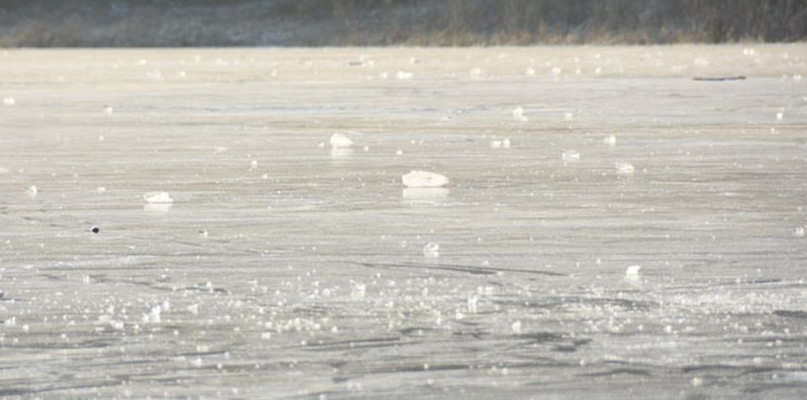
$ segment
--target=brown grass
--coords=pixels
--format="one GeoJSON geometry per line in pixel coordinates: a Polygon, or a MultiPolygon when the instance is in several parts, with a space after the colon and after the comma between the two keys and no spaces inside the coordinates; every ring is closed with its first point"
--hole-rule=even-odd
{"type": "Polygon", "coordinates": [[[0,5],[0,45],[8,47],[185,46],[305,46],[380,45],[457,46],[555,44],[640,44],[694,42],[709,43],[748,41],[784,42],[804,40],[807,36],[807,0],[408,0],[236,0],[232,1],[196,0],[75,0],[4,0],[0,5]]]}

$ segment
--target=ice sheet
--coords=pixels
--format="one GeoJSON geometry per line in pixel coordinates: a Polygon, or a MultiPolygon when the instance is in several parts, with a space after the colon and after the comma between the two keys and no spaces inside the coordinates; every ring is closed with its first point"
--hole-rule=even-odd
{"type": "Polygon", "coordinates": [[[807,126],[806,45],[427,49],[322,49],[8,50],[0,53],[0,98],[9,99],[0,108],[0,397],[12,398],[440,398],[744,398],[803,399],[807,391],[807,238],[807,126]],[[435,171],[451,179],[447,187],[406,189],[400,178],[411,170],[435,171]],[[335,132],[350,137],[353,147],[333,150],[327,143],[335,132]],[[144,193],[169,192],[172,203],[148,204],[144,193]],[[696,81],[694,77],[738,76],[746,80],[696,81]]]}

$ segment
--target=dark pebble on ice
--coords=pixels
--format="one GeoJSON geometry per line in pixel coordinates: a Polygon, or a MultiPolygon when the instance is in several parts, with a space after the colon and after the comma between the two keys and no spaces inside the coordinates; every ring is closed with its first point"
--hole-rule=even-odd
{"type": "Polygon", "coordinates": [[[92,232],[97,234],[98,233],[100,232],[100,228],[96,226],[93,226],[91,230],[92,232]]]}

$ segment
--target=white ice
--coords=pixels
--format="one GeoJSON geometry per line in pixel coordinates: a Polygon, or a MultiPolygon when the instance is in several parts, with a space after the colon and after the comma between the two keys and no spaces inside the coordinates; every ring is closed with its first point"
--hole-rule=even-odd
{"type": "Polygon", "coordinates": [[[146,202],[150,204],[160,204],[173,203],[173,200],[170,195],[166,192],[149,192],[145,194],[144,193],[143,197],[146,202]]]}
{"type": "Polygon", "coordinates": [[[329,143],[332,148],[347,148],[351,147],[354,143],[352,139],[346,135],[341,133],[334,133],[330,138],[329,143]]]}
{"type": "Polygon", "coordinates": [[[402,176],[402,182],[406,187],[413,188],[435,188],[444,186],[448,184],[449,180],[446,176],[432,172],[420,170],[413,170],[402,176]]]}

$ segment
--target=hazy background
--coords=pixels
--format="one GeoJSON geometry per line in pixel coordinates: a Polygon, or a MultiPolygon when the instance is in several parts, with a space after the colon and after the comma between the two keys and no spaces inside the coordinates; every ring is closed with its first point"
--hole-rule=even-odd
{"type": "Polygon", "coordinates": [[[471,45],[584,44],[635,44],[691,42],[704,43],[750,41],[783,42],[804,40],[807,35],[807,0],[567,0],[246,0],[225,1],[203,0],[1,0],[0,5],[0,46],[11,47],[180,46],[271,46],[438,45],[466,46],[471,45]]]}

